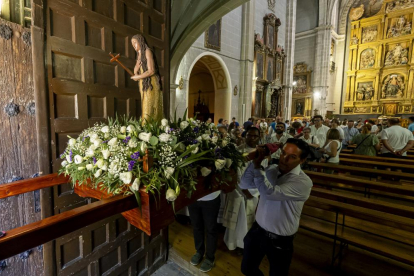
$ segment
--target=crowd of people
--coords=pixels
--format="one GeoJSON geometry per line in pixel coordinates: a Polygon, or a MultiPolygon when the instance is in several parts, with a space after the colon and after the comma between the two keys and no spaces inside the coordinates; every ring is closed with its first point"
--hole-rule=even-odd
{"type": "Polygon", "coordinates": [[[196,252],[189,263],[196,265],[201,263],[200,271],[209,272],[214,266],[220,222],[225,228],[224,241],[229,250],[239,250],[243,255],[241,270],[244,275],[265,275],[258,269],[262,260],[266,255],[270,264],[269,275],[287,275],[292,257],[294,236],[298,229],[301,212],[305,202],[309,197],[313,181],[301,170],[308,161],[315,161],[339,164],[341,149],[353,148],[355,154],[400,158],[404,158],[414,144],[414,117],[410,117],[408,129],[401,127],[399,119],[393,118],[380,122],[345,119],[341,122],[336,119],[325,119],[318,114],[310,120],[305,118],[291,122],[278,117],[274,119],[250,119],[240,125],[233,116],[231,123],[223,119],[219,119],[217,127],[222,136],[230,135],[238,150],[244,153],[256,151],[256,155],[238,173],[239,186],[229,194],[222,194],[218,191],[208,195],[188,207],[193,228],[196,252]]]}

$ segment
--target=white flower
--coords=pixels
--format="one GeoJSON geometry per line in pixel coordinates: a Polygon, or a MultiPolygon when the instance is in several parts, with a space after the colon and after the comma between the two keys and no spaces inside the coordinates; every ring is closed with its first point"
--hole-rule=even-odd
{"type": "Polygon", "coordinates": [[[78,167],[79,172],[80,171],[85,169],[85,167],[78,167]]]}
{"type": "Polygon", "coordinates": [[[120,129],[121,134],[122,133],[126,133],[127,128],[124,126],[123,125],[120,129]]]}
{"type": "MultiPolygon", "coordinates": [[[[121,165],[119,161],[117,160],[113,161],[112,161],[109,166],[109,173],[116,175],[120,172],[121,168],[121,165]]],[[[128,184],[130,183],[125,183],[128,184]]]]}
{"type": "Polygon", "coordinates": [[[120,176],[119,177],[121,181],[123,181],[124,184],[130,184],[132,180],[132,172],[127,172],[123,173],[120,173],[120,176]]]}
{"type": "Polygon", "coordinates": [[[90,149],[95,150],[98,148],[93,144],[91,144],[89,148],[90,149]]]}
{"type": "Polygon", "coordinates": [[[166,133],[169,133],[171,129],[169,129],[171,128],[167,125],[164,130],[166,133]]]}
{"type": "Polygon", "coordinates": [[[61,164],[63,168],[64,167],[68,165],[68,162],[67,161],[63,161],[61,164]]]}
{"type": "Polygon", "coordinates": [[[218,139],[218,136],[215,136],[211,138],[211,139],[213,143],[217,143],[218,139]]]}
{"type": "Polygon", "coordinates": [[[167,179],[169,179],[174,172],[175,169],[171,167],[167,167],[165,171],[164,172],[167,179]]]}
{"type": "Polygon", "coordinates": [[[226,160],[218,159],[216,160],[215,161],[215,166],[217,170],[219,170],[223,169],[226,164],[226,160]]]}
{"type": "Polygon", "coordinates": [[[65,156],[67,157],[66,158],[68,163],[72,163],[73,161],[71,159],[69,154],[65,156]]]}
{"type": "Polygon", "coordinates": [[[93,142],[96,148],[100,146],[99,145],[103,142],[102,141],[101,139],[95,139],[97,140],[93,140],[95,141],[93,142]]]}
{"type": "Polygon", "coordinates": [[[139,137],[140,140],[147,142],[149,142],[150,139],[152,135],[151,133],[141,132],[138,137],[139,137]]]}
{"type": "Polygon", "coordinates": [[[205,167],[201,168],[201,173],[203,177],[205,177],[211,173],[211,170],[205,167]]]}
{"type": "Polygon", "coordinates": [[[138,191],[140,186],[140,180],[137,178],[136,177],[133,183],[130,188],[132,191],[138,191]]]}
{"type": "Polygon", "coordinates": [[[170,134],[163,133],[161,134],[160,134],[158,138],[159,138],[160,142],[168,142],[170,140],[171,136],[170,134]]]}
{"type": "Polygon", "coordinates": [[[94,178],[98,178],[102,173],[102,171],[100,168],[99,170],[95,172],[94,176],[96,177],[94,178]]]}
{"type": "Polygon", "coordinates": [[[202,139],[202,137],[200,136],[196,138],[197,141],[201,143],[202,139]]]}
{"type": "Polygon", "coordinates": [[[198,152],[199,148],[200,147],[196,147],[192,152],[194,154],[196,154],[198,152]]]}
{"type": "Polygon", "coordinates": [[[104,171],[107,171],[108,169],[107,164],[108,166],[107,162],[104,162],[104,164],[101,169],[104,171]]]}
{"type": "Polygon", "coordinates": [[[93,157],[95,154],[94,149],[90,147],[86,152],[85,155],[88,157],[93,157]]]}
{"type": "Polygon", "coordinates": [[[165,127],[168,125],[168,120],[164,118],[164,119],[161,120],[161,124],[164,128],[165,127]]]}
{"type": "Polygon", "coordinates": [[[79,155],[76,155],[74,158],[74,162],[77,164],[79,164],[83,162],[83,157],[79,155]]]}
{"type": "Polygon", "coordinates": [[[119,140],[115,137],[116,138],[112,138],[108,143],[109,146],[114,146],[117,142],[119,140]]]}
{"type": "Polygon", "coordinates": [[[180,124],[180,128],[183,130],[190,124],[186,121],[182,121],[180,124]]]}
{"type": "Polygon", "coordinates": [[[131,132],[135,131],[135,127],[133,125],[129,125],[126,130],[129,132],[131,132]]]}
{"type": "Polygon", "coordinates": [[[203,140],[210,140],[211,139],[209,135],[210,134],[204,134],[201,136],[203,140]]]}
{"type": "Polygon", "coordinates": [[[209,128],[215,128],[215,124],[213,123],[212,122],[209,126],[209,128]]]}
{"type": "Polygon", "coordinates": [[[176,193],[173,189],[169,188],[166,193],[166,199],[169,201],[175,201],[177,197],[176,193]]]}
{"type": "Polygon", "coordinates": [[[74,146],[76,144],[76,140],[72,138],[71,138],[68,143],[69,143],[70,146],[74,146]]]}
{"type": "Polygon", "coordinates": [[[95,133],[94,133],[90,135],[90,141],[92,142],[99,138],[97,134],[95,133]]]}
{"type": "Polygon", "coordinates": [[[94,166],[93,164],[88,164],[87,163],[86,168],[88,171],[92,171],[94,166]]]}
{"type": "Polygon", "coordinates": [[[140,148],[142,153],[144,153],[147,148],[147,146],[145,142],[141,142],[141,147],[140,148]]]}
{"type": "Polygon", "coordinates": [[[105,126],[101,128],[101,132],[106,133],[110,132],[109,131],[109,127],[107,126],[105,126]]]}
{"type": "Polygon", "coordinates": [[[130,148],[136,148],[138,145],[138,143],[136,139],[134,138],[133,138],[129,140],[128,145],[130,148]]]}
{"type": "Polygon", "coordinates": [[[105,133],[104,136],[105,139],[108,139],[110,137],[109,133],[105,133]]]}
{"type": "Polygon", "coordinates": [[[104,149],[106,150],[102,150],[102,154],[104,159],[108,159],[111,153],[110,152],[108,149],[104,149]]]}
{"type": "Polygon", "coordinates": [[[95,165],[99,168],[101,169],[104,165],[105,164],[103,159],[99,159],[96,163],[95,165]]]}
{"type": "Polygon", "coordinates": [[[222,142],[222,146],[225,147],[228,143],[228,142],[225,138],[222,142]]]}
{"type": "Polygon", "coordinates": [[[231,166],[232,162],[233,161],[229,158],[226,158],[226,167],[229,168],[231,166]]]}

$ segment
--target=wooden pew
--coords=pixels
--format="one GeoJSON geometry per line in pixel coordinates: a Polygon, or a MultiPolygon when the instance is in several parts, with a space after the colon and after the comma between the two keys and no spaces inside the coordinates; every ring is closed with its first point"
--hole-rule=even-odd
{"type": "Polygon", "coordinates": [[[350,173],[351,175],[362,176],[372,179],[385,178],[383,179],[392,180],[394,184],[399,185],[401,184],[400,181],[407,182],[414,182],[414,174],[408,173],[404,173],[400,172],[396,174],[395,172],[386,170],[381,170],[373,169],[358,167],[332,164],[328,163],[310,162],[307,164],[313,168],[320,170],[325,169],[333,170],[339,173],[350,173]]]}
{"type": "Polygon", "coordinates": [[[349,159],[365,160],[372,161],[381,162],[385,162],[403,164],[410,165],[414,166],[414,159],[394,158],[390,158],[378,156],[372,156],[353,154],[348,154],[340,152],[340,161],[342,158],[349,159]]]}
{"type": "Polygon", "coordinates": [[[376,161],[358,160],[354,159],[340,158],[340,164],[343,165],[347,165],[365,167],[383,169],[390,169],[395,171],[400,170],[403,172],[408,172],[406,173],[414,172],[414,165],[409,165],[397,163],[398,159],[395,162],[391,163],[382,162],[376,161]]]}

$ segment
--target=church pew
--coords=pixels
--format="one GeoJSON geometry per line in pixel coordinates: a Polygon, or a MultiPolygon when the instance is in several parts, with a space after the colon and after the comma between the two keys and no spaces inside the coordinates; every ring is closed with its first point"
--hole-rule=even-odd
{"type": "Polygon", "coordinates": [[[309,162],[308,165],[318,170],[326,169],[333,170],[339,173],[349,173],[352,175],[368,177],[371,179],[375,179],[382,178],[394,181],[392,182],[399,185],[402,184],[398,181],[403,181],[414,182],[414,174],[399,172],[397,175],[394,171],[372,169],[352,166],[340,165],[333,164],[329,163],[309,162]]]}
{"type": "Polygon", "coordinates": [[[414,159],[394,158],[385,157],[379,156],[372,156],[353,154],[348,154],[340,152],[340,160],[343,158],[350,159],[367,160],[371,161],[384,162],[394,163],[410,165],[414,165],[414,159]]]}
{"type": "Polygon", "coordinates": [[[408,172],[406,173],[414,172],[414,165],[399,164],[398,162],[399,158],[392,163],[374,161],[358,160],[354,159],[340,158],[340,164],[343,165],[349,165],[354,166],[367,167],[381,169],[390,169],[395,171],[400,170],[403,172],[408,172]]]}
{"type": "Polygon", "coordinates": [[[408,200],[412,201],[414,196],[414,187],[410,186],[406,186],[384,183],[362,179],[347,177],[340,175],[335,175],[317,172],[309,171],[303,171],[311,178],[314,185],[317,185],[332,188],[343,190],[349,190],[355,192],[363,193],[364,195],[369,197],[372,194],[377,194],[383,196],[390,197],[403,200],[408,200]]]}
{"type": "MultiPolygon", "coordinates": [[[[353,145],[349,145],[348,144],[347,149],[353,150],[351,149],[355,149],[357,145],[355,144],[353,145]]],[[[414,150],[413,148],[407,151],[407,155],[414,155],[414,150]]]]}
{"type": "Polygon", "coordinates": [[[304,205],[307,207],[322,211],[323,216],[317,217],[310,213],[302,215],[300,225],[301,228],[332,238],[334,241],[332,259],[332,265],[336,259],[336,241],[340,242],[340,251],[338,255],[341,259],[341,252],[346,244],[352,245],[375,253],[410,265],[414,265],[414,249],[413,245],[414,243],[412,231],[414,224],[412,217],[400,216],[395,215],[388,212],[382,212],[337,201],[311,195],[304,205]],[[357,223],[358,220],[363,223],[368,221],[376,226],[368,228],[357,223]],[[392,235],[393,229],[404,235],[392,235]],[[325,218],[330,214],[334,221],[325,218]],[[341,215],[342,219],[338,219],[341,215]],[[392,232],[388,232],[390,228],[392,232]]]}

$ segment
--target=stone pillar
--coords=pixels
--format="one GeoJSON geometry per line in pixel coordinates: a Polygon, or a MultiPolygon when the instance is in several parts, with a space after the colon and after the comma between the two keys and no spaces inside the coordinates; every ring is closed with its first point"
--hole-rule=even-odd
{"type": "Polygon", "coordinates": [[[178,85],[174,83],[170,83],[170,114],[166,114],[164,115],[168,117],[174,114],[172,113],[174,112],[177,105],[176,100],[176,91],[178,87],[178,85]]]}
{"type": "Polygon", "coordinates": [[[237,119],[241,124],[246,121],[251,115],[252,104],[253,82],[254,54],[254,23],[255,5],[255,1],[250,1],[242,5],[242,21],[241,25],[242,29],[241,44],[240,71],[240,78],[239,101],[238,117],[237,119]]]}
{"type": "Polygon", "coordinates": [[[287,2],[286,13],[286,26],[285,45],[286,63],[285,67],[283,81],[284,79],[284,90],[283,105],[284,109],[283,111],[283,116],[285,120],[290,120],[292,115],[291,112],[292,105],[293,77],[294,55],[296,31],[296,14],[297,0],[291,0],[287,2]]]}

